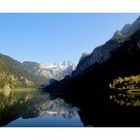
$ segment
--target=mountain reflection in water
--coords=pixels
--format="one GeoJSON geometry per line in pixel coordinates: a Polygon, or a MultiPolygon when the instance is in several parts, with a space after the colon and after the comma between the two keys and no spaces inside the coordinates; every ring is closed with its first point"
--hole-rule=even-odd
{"type": "Polygon", "coordinates": [[[38,91],[34,92],[16,92],[7,94],[3,93],[0,93],[0,126],[22,126],[20,127],[29,126],[31,127],[36,126],[45,126],[45,127],[49,126],[49,127],[53,126],[57,126],[61,127],[62,126],[66,126],[68,127],[73,126],[78,127],[83,125],[78,114],[79,109],[71,105],[66,103],[63,99],[57,98],[51,98],[49,94],[47,93],[39,93],[38,91]]]}

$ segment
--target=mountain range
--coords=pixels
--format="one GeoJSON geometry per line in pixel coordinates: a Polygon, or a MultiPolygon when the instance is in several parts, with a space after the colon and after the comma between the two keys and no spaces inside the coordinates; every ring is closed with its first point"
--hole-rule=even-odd
{"type": "Polygon", "coordinates": [[[126,24],[119,32],[119,30],[115,32],[112,38],[104,44],[97,47],[90,54],[84,53],[82,55],[76,68],[72,73],[72,76],[67,78],[67,77],[57,83],[53,84],[49,84],[51,85],[47,87],[48,91],[50,89],[56,89],[60,90],[67,89],[80,89],[85,87],[86,83],[89,86],[91,81],[94,81],[95,85],[97,85],[98,81],[103,82],[102,80],[106,81],[110,81],[119,76],[120,75],[124,76],[136,74],[136,72],[133,72],[131,70],[136,71],[138,75],[140,73],[139,68],[139,61],[136,68],[136,65],[139,55],[138,56],[140,45],[140,38],[139,34],[140,24],[140,17],[139,17],[131,24],[126,24]],[[89,78],[87,78],[89,73],[93,75],[89,75],[89,78]],[[88,79],[86,80],[88,81],[84,81],[84,78],[88,79]],[[78,83],[82,83],[83,87],[78,83]],[[68,88],[71,85],[73,85],[73,88],[72,87],[68,88]],[[104,75],[105,76],[107,77],[103,79],[104,75]],[[79,84],[79,87],[75,85],[79,84]]]}
{"type": "Polygon", "coordinates": [[[79,62],[77,68],[73,74],[76,75],[90,66],[96,63],[102,63],[108,60],[111,56],[111,52],[114,51],[120,47],[122,46],[119,44],[123,42],[133,34],[140,29],[140,17],[138,17],[132,24],[128,24],[124,25],[124,26],[120,31],[118,30],[115,32],[111,40],[106,43],[103,45],[96,47],[91,54],[87,54],[83,53],[82,57],[81,57],[79,62]]]}
{"type": "MultiPolygon", "coordinates": [[[[69,102],[76,107],[80,108],[79,112],[78,112],[82,121],[85,125],[104,126],[140,126],[140,120],[139,122],[140,114],[140,93],[139,95],[140,87],[140,62],[139,64],[140,56],[140,16],[131,24],[126,24],[121,30],[117,30],[108,41],[101,45],[96,47],[90,54],[84,53],[82,55],[77,66],[70,61],[66,61],[61,63],[47,64],[48,65],[39,63],[27,61],[22,63],[6,55],[0,54],[0,89],[9,90],[19,88],[37,88],[41,86],[41,85],[45,85],[44,90],[59,96],[69,102]]],[[[44,113],[51,114],[55,114],[56,110],[55,105],[57,104],[57,100],[53,107],[51,101],[49,107],[53,109],[52,111],[42,112],[40,114],[44,113]]],[[[61,112],[61,107],[60,109],[60,113],[67,117],[67,114],[61,112]]],[[[61,106],[61,99],[60,101],[60,108],[61,106]]]]}
{"type": "Polygon", "coordinates": [[[27,61],[29,62],[23,62],[23,65],[26,70],[31,74],[36,77],[37,77],[42,80],[45,82],[43,83],[50,82],[52,81],[50,80],[61,80],[67,75],[71,75],[72,71],[75,70],[76,66],[75,64],[70,61],[66,61],[58,63],[48,64],[44,64],[35,62],[31,62],[27,61]]]}
{"type": "Polygon", "coordinates": [[[40,87],[42,85],[46,85],[50,83],[51,81],[55,80],[59,80],[63,79],[66,75],[71,75],[71,72],[75,69],[76,65],[69,61],[65,61],[62,63],[49,64],[47,65],[35,62],[24,62],[22,63],[6,55],[0,54],[0,90],[6,90],[10,91],[11,89],[36,88],[40,87]]]}
{"type": "Polygon", "coordinates": [[[140,56],[140,16],[131,24],[126,24],[119,32],[119,30],[114,33],[110,40],[109,40],[104,44],[97,47],[89,54],[83,53],[75,70],[73,71],[71,76],[66,77],[62,80],[58,82],[52,83],[44,89],[55,94],[54,92],[62,92],[59,96],[67,101],[80,108],[80,112],[79,112],[81,120],[83,121],[85,125],[102,126],[140,126],[140,120],[139,122],[140,114],[140,96],[139,92],[140,86],[140,62],[139,64],[140,56]]]}

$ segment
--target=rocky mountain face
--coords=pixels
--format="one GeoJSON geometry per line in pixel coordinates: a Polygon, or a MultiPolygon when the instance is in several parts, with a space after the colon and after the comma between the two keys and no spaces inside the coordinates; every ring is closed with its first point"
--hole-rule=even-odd
{"type": "Polygon", "coordinates": [[[121,45],[120,44],[126,39],[124,38],[114,38],[110,40],[103,45],[100,46],[94,49],[92,53],[87,55],[82,56],[78,64],[76,69],[73,73],[73,76],[75,76],[79,74],[86,69],[92,65],[96,64],[96,63],[100,64],[106,61],[111,57],[111,53],[117,49],[121,47],[121,45]]]}
{"type": "Polygon", "coordinates": [[[51,79],[62,80],[65,76],[69,75],[69,77],[74,69],[75,71],[76,65],[70,61],[65,61],[61,63],[55,63],[50,65],[46,65],[46,70],[47,70],[49,75],[51,79]]]}
{"type": "Polygon", "coordinates": [[[135,94],[139,95],[139,91],[135,91],[134,93],[129,93],[122,91],[110,90],[109,85],[115,79],[119,77],[128,77],[134,76],[140,74],[140,62],[139,64],[140,56],[140,16],[133,24],[129,25],[125,25],[122,31],[115,32],[112,38],[104,44],[94,49],[92,53],[88,54],[84,53],[79,62],[75,71],[73,72],[71,77],[66,77],[62,80],[58,82],[49,85],[46,88],[47,91],[61,91],[62,94],[60,96],[66,100],[66,101],[71,103],[75,106],[79,107],[81,111],[79,112],[81,119],[84,123],[84,124],[96,126],[140,126],[139,116],[140,118],[140,110],[139,105],[135,104],[140,100],[135,94]],[[116,101],[120,103],[118,104],[115,103],[116,98],[111,102],[110,98],[111,93],[112,94],[111,98],[115,96],[119,97],[116,101]],[[131,106],[131,102],[133,102],[135,106],[131,106]],[[125,97],[127,96],[131,97],[128,99],[125,97]],[[136,100],[132,100],[133,97],[136,100]],[[128,103],[130,106],[128,107],[128,103]]]}
{"type": "Polygon", "coordinates": [[[136,32],[139,28],[140,30],[140,16],[131,24],[127,24],[122,28],[120,32],[121,32],[121,34],[128,37],[129,36],[136,32]]]}
{"type": "Polygon", "coordinates": [[[140,16],[131,26],[131,31],[129,30],[126,31],[127,28],[125,26],[122,30],[124,33],[124,29],[125,27],[125,32],[127,32],[127,36],[123,35],[120,31],[115,32],[112,38],[104,44],[94,49],[92,53],[88,54],[84,53],[79,62],[75,71],[73,71],[72,75],[73,76],[64,78],[65,79],[61,81],[51,85],[46,88],[52,90],[56,89],[65,91],[66,90],[88,90],[93,90],[93,86],[96,89],[102,89],[98,87],[100,86],[103,89],[108,87],[108,83],[119,76],[122,76],[135,75],[140,73],[140,65],[138,60],[140,59],[140,29],[139,31],[140,23],[140,16]]]}
{"type": "MultiPolygon", "coordinates": [[[[118,29],[117,33],[120,33],[118,34],[125,37],[129,37],[130,36],[138,30],[140,29],[140,15],[132,24],[128,24],[124,25],[122,29],[119,31],[118,29]]],[[[116,35],[115,33],[114,36],[116,35]]]]}
{"type": "Polygon", "coordinates": [[[43,64],[35,62],[23,62],[23,64],[25,68],[28,72],[34,76],[38,77],[38,78],[43,80],[44,82],[44,84],[46,84],[50,82],[51,80],[52,79],[57,80],[61,80],[67,75],[71,75],[72,71],[76,68],[76,65],[73,63],[69,61],[65,61],[61,63],[47,64],[43,64]]]}
{"type": "Polygon", "coordinates": [[[140,31],[138,27],[139,26],[135,26],[138,25],[140,18],[138,18],[132,25],[131,28],[138,29],[138,30],[131,35],[127,36],[122,35],[119,31],[115,32],[112,38],[104,44],[94,49],[92,53],[88,54],[84,53],[79,62],[75,71],[74,70],[71,77],[66,77],[62,80],[53,84],[50,84],[46,89],[51,91],[53,89],[61,91],[68,91],[66,92],[73,91],[80,91],[80,93],[73,96],[73,92],[71,92],[69,96],[72,96],[76,98],[75,96],[79,96],[81,98],[80,99],[84,98],[84,92],[82,95],[81,91],[85,91],[85,92],[89,91],[89,93],[87,97],[89,101],[89,97],[94,95],[94,96],[96,100],[98,96],[103,99],[105,96],[105,94],[102,95],[94,93],[95,94],[90,95],[91,92],[98,89],[103,91],[104,90],[109,88],[109,83],[114,79],[118,78],[119,76],[122,77],[134,75],[136,75],[140,73],[140,65],[139,61],[140,57],[140,31]]]}
{"type": "Polygon", "coordinates": [[[90,66],[96,63],[102,63],[108,60],[111,56],[112,51],[114,51],[120,47],[120,43],[125,41],[125,39],[132,35],[134,33],[139,29],[140,29],[140,17],[138,17],[134,23],[130,24],[126,24],[121,30],[120,32],[119,30],[115,32],[111,40],[106,43],[105,44],[95,48],[91,54],[83,54],[78,64],[76,69],[73,73],[73,76],[75,76],[79,74],[79,73],[83,71],[90,66]]]}
{"type": "Polygon", "coordinates": [[[36,62],[24,62],[22,63],[24,67],[33,77],[37,77],[39,79],[40,83],[41,86],[41,84],[44,85],[45,84],[46,86],[49,82],[49,80],[50,78],[47,71],[44,69],[44,65],[41,64],[36,62]]]}

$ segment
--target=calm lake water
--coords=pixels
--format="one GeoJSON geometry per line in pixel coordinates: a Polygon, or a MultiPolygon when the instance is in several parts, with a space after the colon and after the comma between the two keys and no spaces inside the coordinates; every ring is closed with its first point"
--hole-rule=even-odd
{"type": "Polygon", "coordinates": [[[66,103],[63,99],[57,98],[53,98],[47,93],[42,93],[35,91],[33,92],[21,92],[5,93],[1,92],[0,95],[0,126],[11,127],[83,127],[83,123],[82,123],[78,114],[79,109],[71,105],[66,103]]]}

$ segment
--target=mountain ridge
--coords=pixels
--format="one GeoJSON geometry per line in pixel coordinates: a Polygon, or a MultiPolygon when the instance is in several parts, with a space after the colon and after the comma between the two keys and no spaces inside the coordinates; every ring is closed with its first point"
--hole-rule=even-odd
{"type": "Polygon", "coordinates": [[[98,82],[99,80],[100,84],[104,81],[106,81],[106,86],[108,86],[107,83],[108,82],[112,80],[118,77],[113,77],[113,75],[116,76],[120,76],[118,75],[124,76],[128,74],[138,74],[140,73],[139,68],[137,62],[136,56],[139,57],[138,53],[134,50],[136,49],[139,53],[140,43],[140,33],[139,35],[140,30],[139,28],[140,26],[140,17],[136,19],[132,25],[136,25],[133,27],[138,30],[131,35],[129,36],[123,36],[118,30],[113,37],[104,44],[94,49],[91,54],[84,54],[81,58],[77,66],[76,70],[72,72],[72,76],[67,78],[67,77],[63,80],[59,82],[46,87],[46,89],[51,90],[57,89],[66,90],[74,89],[72,90],[78,89],[80,90],[81,88],[84,89],[84,84],[83,86],[82,82],[84,82],[90,90],[88,83],[91,86],[90,82],[92,81],[96,86],[93,87],[97,88],[98,86],[98,82]],[[89,77],[90,81],[83,75],[86,75],[91,72],[93,76],[89,77]],[[82,80],[81,76],[88,80],[87,81],[82,80]],[[99,67],[103,69],[106,69],[106,71],[103,71],[98,68],[99,67]],[[126,54],[127,60],[123,57],[123,52],[125,57],[126,54]],[[121,65],[122,61],[125,64],[121,65]],[[68,85],[73,85],[73,87],[71,86],[69,87],[68,85]],[[134,61],[134,64],[132,64],[132,61],[134,61]],[[105,64],[106,66],[105,68],[103,67],[105,64]],[[107,71],[106,67],[108,67],[108,71],[107,71]],[[102,75],[103,72],[106,75],[102,75]],[[138,55],[135,56],[134,53],[138,55]],[[113,64],[113,60],[114,62],[116,64],[113,64]],[[81,83],[81,85],[81,87],[79,83],[77,82],[81,83]],[[109,66],[108,62],[109,63],[111,64],[109,66]],[[126,66],[130,65],[131,67],[126,66]],[[138,66],[136,68],[135,64],[136,65],[138,66]],[[127,67],[125,69],[124,66],[125,66],[127,67]],[[109,68],[113,70],[109,70],[109,69],[109,68]],[[109,71],[111,72],[109,73],[107,72],[109,71]],[[138,25],[139,25],[139,26],[135,26],[138,25]],[[132,58],[129,57],[131,56],[132,58]],[[119,59],[121,58],[122,60],[119,59]],[[119,61],[116,60],[118,59],[119,61]],[[120,67],[119,65],[120,62],[120,67]],[[90,78],[92,77],[93,79],[90,78]],[[116,66],[116,70],[115,69],[116,66]]]}
{"type": "Polygon", "coordinates": [[[72,71],[75,69],[76,65],[70,61],[64,61],[60,63],[44,64],[35,62],[28,61],[24,62],[23,63],[23,64],[26,70],[34,76],[40,77],[39,78],[44,80],[44,85],[45,83],[48,84],[47,82],[49,82],[53,79],[54,80],[61,80],[67,75],[71,75],[72,71]]]}
{"type": "Polygon", "coordinates": [[[84,123],[86,125],[99,126],[103,127],[114,126],[112,127],[121,126],[125,127],[136,126],[140,126],[140,120],[139,122],[140,114],[140,93],[139,95],[140,87],[139,77],[140,71],[140,62],[139,64],[140,56],[140,28],[136,28],[139,29],[131,35],[123,37],[118,31],[115,35],[115,37],[113,37],[103,45],[100,46],[99,52],[103,52],[103,54],[107,54],[107,57],[103,56],[103,60],[101,59],[102,55],[96,55],[99,53],[92,55],[97,57],[90,66],[90,61],[91,54],[83,55],[85,56],[79,60],[82,61],[78,64],[77,68],[81,68],[84,64],[85,66],[80,72],[75,74],[73,73],[71,77],[66,77],[62,80],[53,84],[48,85],[45,90],[51,92],[61,97],[71,104],[80,108],[79,114],[81,119],[84,123]],[[110,88],[110,83],[113,83],[112,87],[113,89],[110,88]],[[110,51],[107,50],[103,51],[105,49],[109,47],[110,51]],[[60,95],[56,94],[59,92],[61,93],[60,95]],[[118,91],[118,88],[123,89],[118,91]],[[114,45],[115,49],[111,47],[114,45]],[[127,89],[129,87],[131,91],[127,89]]]}
{"type": "Polygon", "coordinates": [[[0,80],[1,78],[0,83],[0,89],[11,90],[11,89],[20,88],[32,88],[37,86],[40,84],[37,81],[37,79],[31,76],[24,68],[22,64],[18,61],[6,55],[0,54],[0,80]]]}
{"type": "Polygon", "coordinates": [[[104,44],[97,47],[89,54],[81,57],[81,58],[85,58],[83,59],[85,60],[80,59],[78,65],[77,64],[77,69],[73,72],[73,76],[75,76],[81,72],[85,69],[94,64],[95,63],[101,63],[107,60],[111,56],[110,53],[115,50],[115,49],[119,47],[119,43],[123,42],[131,35],[139,29],[140,29],[140,15],[132,24],[128,24],[124,25],[122,29],[120,31],[118,30],[116,31],[111,39],[104,44]],[[114,41],[114,43],[110,44],[110,47],[109,44],[110,40],[114,41]],[[82,62],[80,61],[82,60],[82,62]],[[105,45],[106,44],[108,45],[105,45]]]}

